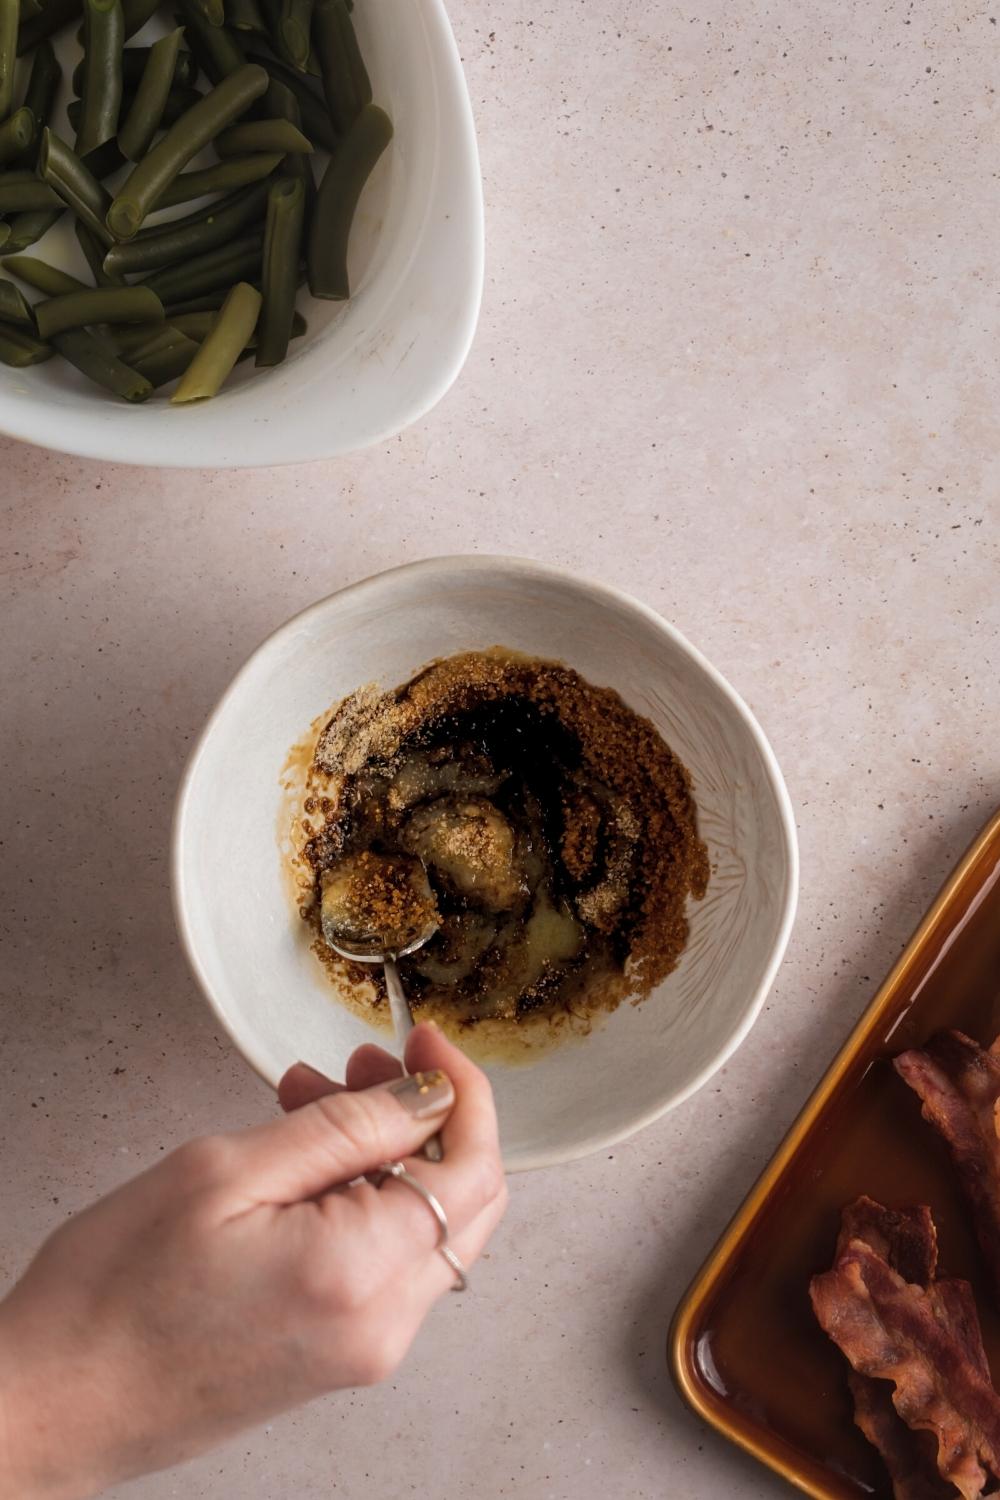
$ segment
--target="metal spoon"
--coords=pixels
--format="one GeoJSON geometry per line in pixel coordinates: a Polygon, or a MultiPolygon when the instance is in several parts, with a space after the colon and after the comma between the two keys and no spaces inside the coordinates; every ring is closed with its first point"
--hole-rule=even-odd
{"type": "MultiPolygon", "coordinates": [[[[351,870],[346,862],[327,874],[321,897],[321,924],[324,941],[338,955],[354,962],[382,966],[400,1058],[405,1074],[405,1041],[414,1024],[398,967],[398,960],[419,950],[437,931],[439,923],[436,915],[415,925],[389,932],[377,930],[368,913],[358,911],[356,901],[350,901],[351,870]]],[[[413,886],[417,906],[433,906],[433,896],[422,861],[399,858],[385,861],[397,875],[402,868],[413,886]]],[[[435,1135],[425,1144],[424,1153],[428,1160],[441,1161],[443,1156],[439,1137],[435,1135]]]]}

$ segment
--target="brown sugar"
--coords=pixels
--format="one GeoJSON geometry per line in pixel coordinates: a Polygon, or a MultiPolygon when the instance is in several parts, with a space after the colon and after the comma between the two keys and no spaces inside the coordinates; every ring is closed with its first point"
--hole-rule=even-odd
{"type": "Polygon", "coordinates": [[[435,925],[438,919],[436,902],[419,865],[417,878],[412,860],[382,856],[369,851],[363,851],[324,870],[320,883],[323,926],[339,934],[348,946],[370,945],[373,952],[395,952],[435,925]]]}
{"type": "MultiPolygon", "coordinates": [[[[687,901],[703,897],[710,874],[688,773],[652,723],[632,710],[613,689],[591,684],[569,667],[499,649],[457,655],[433,663],[388,693],[369,685],[341,703],[318,738],[310,786],[310,838],[303,852],[321,886],[326,869],[346,855],[416,853],[424,860],[441,917],[441,931],[406,967],[413,1004],[451,1012],[465,1025],[489,1016],[517,1018],[530,1012],[611,1008],[627,995],[646,996],[675,967],[688,938],[687,901]],[[479,881],[475,873],[505,863],[505,877],[479,881]],[[435,836],[414,835],[426,824],[435,836]]],[[[386,920],[401,918],[405,891],[363,888],[386,920]]]]}

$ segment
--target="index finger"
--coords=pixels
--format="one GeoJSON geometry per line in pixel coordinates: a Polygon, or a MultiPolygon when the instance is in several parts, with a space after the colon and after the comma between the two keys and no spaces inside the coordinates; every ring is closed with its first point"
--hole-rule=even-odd
{"type": "Polygon", "coordinates": [[[406,1068],[411,1072],[440,1069],[446,1072],[455,1087],[455,1103],[440,1133],[446,1161],[468,1161],[471,1157],[499,1157],[499,1133],[492,1088],[484,1072],[432,1024],[422,1023],[415,1027],[407,1040],[405,1055],[406,1068]]]}

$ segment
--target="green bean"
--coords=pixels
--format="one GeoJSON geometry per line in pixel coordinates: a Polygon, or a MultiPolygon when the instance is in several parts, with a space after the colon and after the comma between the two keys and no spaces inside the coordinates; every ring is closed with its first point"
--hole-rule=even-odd
{"type": "Polygon", "coordinates": [[[225,27],[211,25],[199,10],[194,0],[178,0],[178,18],[184,26],[187,42],[201,67],[212,82],[218,84],[245,66],[244,54],[234,34],[225,27]]]}
{"type": "Polygon", "coordinates": [[[32,111],[25,107],[21,107],[7,118],[0,126],[0,167],[5,166],[24,154],[33,143],[36,135],[36,122],[32,111]]]}
{"type": "Polygon", "coordinates": [[[164,304],[172,308],[221,289],[230,287],[237,281],[247,280],[257,282],[260,277],[263,235],[263,230],[236,239],[230,246],[223,246],[157,272],[140,283],[150,287],[164,304]]]}
{"type": "MultiPolygon", "coordinates": [[[[201,314],[220,309],[230,288],[223,284],[200,296],[182,299],[164,305],[168,321],[174,323],[177,318],[192,314],[201,314]]],[[[293,323],[293,337],[297,337],[306,331],[305,319],[296,311],[293,323]]],[[[249,284],[263,295],[259,280],[250,280],[249,284]]],[[[299,275],[298,282],[299,287],[305,285],[304,269],[299,275]]]]}
{"type": "Polygon", "coordinates": [[[123,82],[121,58],[124,41],[124,22],[121,0],[84,0],[84,76],[81,97],[82,110],[75,148],[78,155],[83,157],[117,134],[123,82]]]}
{"type": "Polygon", "coordinates": [[[141,30],[152,17],[159,7],[160,0],[122,0],[123,6],[124,35],[126,40],[130,38],[141,30]]]}
{"type": "MultiPolygon", "coordinates": [[[[338,138],[323,103],[313,91],[302,76],[278,61],[251,52],[250,60],[264,65],[271,76],[272,88],[276,81],[283,84],[296,96],[301,112],[301,125],[307,137],[318,146],[330,151],[336,150],[338,138]]],[[[270,86],[265,101],[270,113],[280,118],[286,117],[283,111],[272,106],[272,90],[270,86]]]]}
{"type": "Polygon", "coordinates": [[[16,213],[61,207],[61,200],[46,183],[40,182],[33,171],[12,171],[0,174],[0,214],[16,213]]]}
{"type": "Polygon", "coordinates": [[[187,369],[198,349],[197,343],[172,325],[164,324],[154,333],[132,349],[127,356],[130,364],[148,379],[156,387],[175,379],[187,369]]]}
{"type": "MultiPolygon", "coordinates": [[[[127,48],[124,53],[124,77],[126,86],[130,85],[138,87],[154,47],[127,48]]],[[[171,83],[174,88],[192,88],[197,80],[198,66],[191,52],[180,47],[176,56],[173,75],[171,83]]]]}
{"type": "MultiPolygon", "coordinates": [[[[166,305],[167,318],[172,322],[179,316],[210,311],[214,313],[220,309],[230,288],[224,285],[215,288],[211,291],[198,297],[185,298],[166,305]]],[[[258,291],[261,287],[256,283],[252,283],[258,291]]]]}
{"type": "Polygon", "coordinates": [[[15,69],[19,20],[19,9],[18,0],[0,0],[0,120],[4,120],[10,113],[13,105],[15,69]]]}
{"type": "Polygon", "coordinates": [[[215,141],[215,149],[219,157],[223,159],[262,152],[273,153],[312,153],[313,147],[309,140],[293,125],[286,119],[261,119],[238,124],[221,133],[215,141]]]}
{"type": "Polygon", "coordinates": [[[39,42],[50,37],[77,17],[80,13],[82,0],[45,0],[41,15],[25,20],[18,29],[17,51],[19,56],[31,51],[39,42]]]}
{"type": "Polygon", "coordinates": [[[336,130],[341,134],[345,134],[364,106],[372,101],[371,84],[360,52],[350,15],[343,0],[321,0],[314,12],[315,34],[327,104],[336,130]]]}
{"type": "MultiPolygon", "coordinates": [[[[149,46],[125,47],[122,54],[123,86],[124,96],[132,96],[138,87],[152,50],[149,46]]],[[[171,86],[186,88],[195,84],[198,68],[190,51],[180,50],[177,58],[171,86]]],[[[84,66],[82,59],[71,74],[71,87],[78,96],[82,89],[84,66]]]]}
{"type": "Polygon", "coordinates": [[[111,200],[107,191],[79,158],[48,126],[43,132],[38,164],[39,173],[46,183],[52,187],[58,195],[91,229],[104,244],[111,245],[113,237],[107,227],[106,218],[111,200]]]}
{"type": "MultiPolygon", "coordinates": [[[[202,311],[178,314],[170,318],[170,325],[197,342],[202,342],[211,330],[215,320],[215,310],[206,310],[202,311]]],[[[291,334],[292,339],[302,337],[308,330],[308,325],[301,313],[296,310],[293,315],[291,334]]],[[[256,349],[257,339],[256,334],[249,342],[248,349],[256,349]]],[[[220,296],[219,303],[223,300],[220,296]]]]}
{"type": "MultiPolygon", "coordinates": [[[[124,164],[124,156],[118,148],[117,138],[113,137],[85,155],[78,158],[97,179],[108,177],[124,164]]],[[[79,132],[79,122],[84,114],[81,99],[71,99],[66,106],[66,117],[70,124],[70,128],[79,132]]]]}
{"type": "MultiPolygon", "coordinates": [[[[64,358],[92,380],[129,401],[144,401],[153,389],[151,382],[121,361],[107,340],[82,328],[70,328],[53,335],[51,343],[64,358]]],[[[95,297],[103,294],[91,291],[75,278],[31,257],[16,256],[4,258],[4,266],[19,278],[57,300],[80,295],[95,297]]],[[[33,364],[53,352],[48,346],[32,339],[20,329],[10,329],[10,351],[14,363],[33,364]],[[20,344],[18,349],[12,348],[15,334],[20,344]]],[[[38,308],[52,307],[52,302],[36,304],[38,308]]]]}
{"type": "Polygon", "coordinates": [[[182,48],[178,53],[175,66],[173,85],[177,87],[190,88],[195,86],[199,72],[198,65],[193,55],[189,50],[182,48]]]}
{"type": "Polygon", "coordinates": [[[144,359],[140,367],[140,372],[155,388],[166,384],[182,375],[186,371],[198,349],[198,345],[188,339],[177,339],[169,341],[165,340],[162,346],[144,359]]]}
{"type": "Polygon", "coordinates": [[[266,90],[268,83],[266,71],[254,65],[247,65],[225,79],[175,123],[135,168],[114,199],[108,212],[108,225],[118,239],[127,239],[134,236],[146,216],[187,163],[266,90]]]}
{"type": "Polygon", "coordinates": [[[197,343],[202,342],[214,325],[216,317],[216,310],[206,310],[199,312],[180,314],[170,318],[170,325],[197,343]]]}
{"type": "Polygon", "coordinates": [[[98,182],[113,174],[126,164],[126,160],[120,151],[117,140],[113,138],[107,141],[100,147],[83,158],[83,164],[98,182]]]}
{"type": "MultiPolygon", "coordinates": [[[[163,237],[175,231],[193,228],[216,218],[219,214],[248,200],[258,204],[261,219],[266,211],[266,199],[269,183],[265,180],[256,180],[201,205],[180,217],[175,217],[142,229],[134,240],[114,248],[116,256],[121,252],[131,253],[135,247],[143,244],[158,245],[163,237]]],[[[182,174],[186,177],[195,174],[182,174]]]]}
{"type": "Polygon", "coordinates": [[[101,328],[101,336],[107,339],[121,357],[134,368],[138,368],[137,360],[146,352],[156,346],[166,330],[171,326],[162,317],[155,320],[126,324],[121,322],[101,328]]]}
{"type": "MultiPolygon", "coordinates": [[[[316,184],[307,154],[292,153],[286,156],[281,168],[281,174],[301,181],[305,195],[304,204],[304,230],[308,231],[316,196],[316,184]]],[[[265,101],[269,110],[274,117],[286,120],[298,129],[301,124],[301,113],[298,98],[280,79],[272,78],[265,101]]]]}
{"type": "Polygon", "coordinates": [[[24,105],[32,112],[39,130],[48,122],[62,77],[62,69],[56,58],[51,42],[45,38],[34,52],[24,105]]]}
{"type": "Polygon", "coordinates": [[[263,303],[259,323],[256,363],[258,367],[272,366],[284,361],[290,337],[295,301],[306,195],[301,180],[284,177],[278,179],[269,190],[262,264],[263,303]]]}
{"type": "Polygon", "coordinates": [[[307,256],[310,291],[314,297],[337,300],[349,297],[347,252],[351,225],[361,192],[376,163],[392,138],[392,125],[387,115],[376,105],[367,104],[328,164],[319,188],[309,239],[307,256]]]}
{"type": "Polygon", "coordinates": [[[77,278],[34,257],[19,255],[4,256],[2,262],[3,268],[31,287],[42,292],[46,297],[58,297],[87,289],[86,284],[77,278]]]}
{"type": "Polygon", "coordinates": [[[118,145],[123,155],[134,162],[139,161],[149,148],[158,129],[170,93],[183,31],[179,28],[154,44],[150,51],[147,64],[125,120],[118,133],[118,145]]]}
{"type": "Polygon", "coordinates": [[[103,267],[104,247],[81,220],[74,220],[74,232],[95,282],[96,286],[117,286],[124,285],[124,277],[108,272],[103,267]]]}
{"type": "Polygon", "coordinates": [[[91,380],[124,399],[133,403],[145,401],[153,391],[151,383],[120,360],[107,340],[86,329],[80,328],[66,331],[55,336],[52,341],[57,351],[72,365],[91,380]]]}
{"type": "Polygon", "coordinates": [[[35,321],[30,307],[17,287],[11,281],[0,278],[0,322],[22,326],[33,332],[35,328],[35,321]]]}
{"type": "Polygon", "coordinates": [[[205,95],[198,89],[189,85],[182,86],[174,85],[169,91],[160,124],[161,129],[165,130],[175,123],[185,113],[205,95]]]}
{"type": "Polygon", "coordinates": [[[239,356],[246,347],[254,331],[261,305],[261,294],[246,282],[240,282],[231,289],[210,332],[192,360],[171,398],[172,403],[179,404],[214,396],[232,371],[239,356]]]}
{"type": "Polygon", "coordinates": [[[159,229],[143,231],[133,241],[111,247],[104,258],[105,270],[117,274],[152,271],[188,257],[230,242],[237,231],[260,220],[266,209],[269,186],[267,182],[255,184],[182,219],[171,221],[159,229]]]}
{"type": "Polygon", "coordinates": [[[226,0],[226,18],[230,26],[237,31],[250,32],[266,37],[268,33],[267,24],[257,0],[226,0]]]}
{"type": "MultiPolygon", "coordinates": [[[[231,191],[258,181],[270,175],[283,159],[279,154],[271,153],[229,160],[206,168],[180,174],[157,200],[156,210],[164,209],[214,193],[231,191]]],[[[0,177],[0,192],[4,180],[0,177]]]]}
{"type": "Polygon", "coordinates": [[[191,0],[202,17],[211,27],[221,27],[225,20],[223,0],[191,0]]]}
{"type": "Polygon", "coordinates": [[[51,358],[54,352],[52,346],[39,340],[35,336],[21,328],[0,325],[0,362],[10,367],[23,368],[35,365],[51,358]]]}
{"type": "Polygon", "coordinates": [[[108,340],[120,357],[132,367],[136,368],[135,359],[140,354],[153,346],[169,325],[163,319],[152,322],[109,325],[101,330],[102,336],[108,340]]]}
{"type": "MultiPolygon", "coordinates": [[[[177,121],[181,116],[204,96],[199,90],[189,87],[174,86],[170,89],[160,122],[161,128],[165,129],[177,121]]],[[[117,141],[108,142],[85,159],[96,177],[109,176],[109,171],[97,171],[91,163],[102,160],[109,147],[114,147],[115,164],[111,171],[126,164],[126,159],[119,150],[117,141]]],[[[72,126],[78,118],[79,101],[75,100],[68,104],[67,113],[72,126]]],[[[130,107],[133,96],[126,96],[125,104],[130,107]]]]}
{"type": "Polygon", "coordinates": [[[306,37],[308,45],[303,53],[301,41],[297,48],[289,43],[289,36],[284,24],[289,0],[260,0],[261,7],[265,12],[269,26],[269,32],[265,45],[284,65],[292,68],[300,77],[305,73],[320,80],[321,72],[317,53],[312,41],[312,14],[316,0],[309,0],[309,31],[306,37]]]}
{"type": "Polygon", "coordinates": [[[1,221],[0,222],[0,249],[5,248],[12,235],[11,226],[1,221]]]}
{"type": "Polygon", "coordinates": [[[47,340],[69,329],[104,323],[140,323],[163,318],[163,307],[156,295],[145,286],[91,288],[37,302],[34,309],[39,334],[47,340]]]}
{"type": "Polygon", "coordinates": [[[4,244],[5,252],[12,255],[26,249],[44,237],[50,228],[59,221],[65,210],[60,202],[57,207],[18,212],[11,223],[9,236],[4,244]]]}
{"type": "Polygon", "coordinates": [[[230,285],[259,271],[263,244],[263,232],[257,229],[224,245],[155,272],[141,283],[166,303],[200,295],[224,284],[230,285]]]}
{"type": "MultiPolygon", "coordinates": [[[[125,159],[120,152],[116,139],[111,138],[81,159],[84,165],[94,178],[100,181],[112,174],[125,164],[125,159]]],[[[67,118],[72,129],[78,130],[82,112],[81,100],[75,99],[67,104],[67,118]]]]}
{"type": "Polygon", "coordinates": [[[257,44],[263,47],[268,53],[280,57],[290,68],[296,66],[288,50],[281,32],[281,21],[283,0],[258,0],[259,5],[265,25],[264,33],[257,33],[257,44]]]}
{"type": "Polygon", "coordinates": [[[96,286],[105,286],[125,283],[113,281],[103,270],[104,249],[91,232],[79,219],[74,219],[73,230],[96,286]]]}
{"type": "Polygon", "coordinates": [[[304,69],[308,62],[311,45],[311,32],[313,8],[313,0],[283,0],[280,23],[280,33],[286,48],[295,65],[304,69]]]}

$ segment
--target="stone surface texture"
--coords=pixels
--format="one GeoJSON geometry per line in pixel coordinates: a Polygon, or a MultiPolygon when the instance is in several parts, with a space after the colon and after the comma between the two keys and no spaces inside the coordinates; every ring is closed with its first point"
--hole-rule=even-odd
{"type": "Polygon", "coordinates": [[[510,1212],[469,1295],[441,1305],[391,1385],[320,1401],[185,1467],[120,1488],[115,1500],[309,1500],[445,1494],[452,1500],[649,1500],[666,1495],[776,1500],[785,1487],[708,1431],[679,1404],[664,1369],[670,1311],[964,847],[996,807],[1000,791],[997,378],[1000,319],[996,274],[998,17],[989,6],[853,0],[691,0],[456,0],[453,15],[479,128],[487,207],[488,269],[481,328],[460,382],[424,422],[383,446],[334,463],[238,473],[144,471],[75,460],[1,440],[3,949],[0,1287],[12,1281],[41,1237],[72,1211],[192,1134],[265,1118],[274,1102],[216,1029],[180,957],[170,910],[167,853],[172,795],[191,739],[235,669],[266,633],[311,600],[392,563],[447,552],[508,551],[552,561],[625,587],[670,618],[731,680],[762,719],[787,778],[801,833],[802,900],[787,958],[758,1026],[728,1066],[691,1102],[613,1152],[514,1182],[510,1212]]]}

